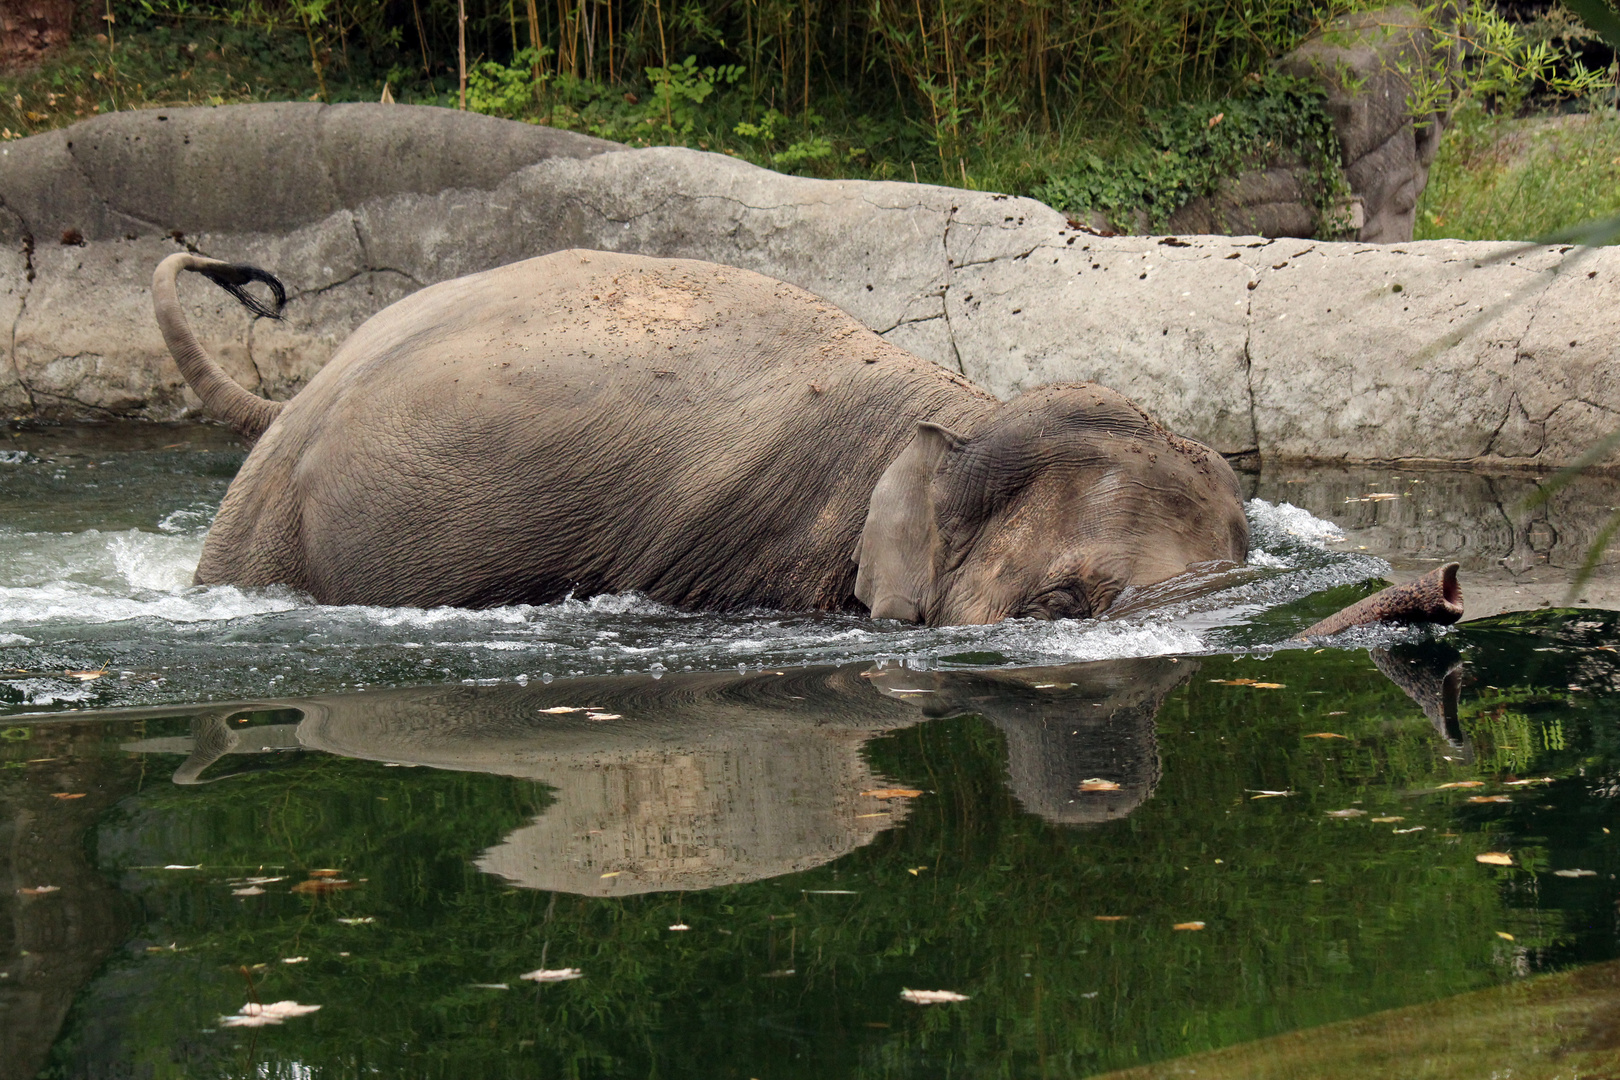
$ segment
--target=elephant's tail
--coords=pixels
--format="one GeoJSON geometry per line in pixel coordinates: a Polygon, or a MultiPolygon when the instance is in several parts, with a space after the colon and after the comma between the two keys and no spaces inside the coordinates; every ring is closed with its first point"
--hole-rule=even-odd
{"type": "Polygon", "coordinates": [[[200,273],[222,287],[256,315],[278,319],[286,298],[283,284],[270,273],[252,266],[231,264],[186,253],[175,253],[164,259],[155,270],[153,281],[154,312],[167,347],[189,385],[202,400],[206,412],[231,426],[248,440],[256,440],[279,415],[283,404],[258,397],[233,380],[203,348],[189,326],[177,296],[176,280],[182,269],[200,273]],[[274,297],[274,307],[269,307],[245,291],[244,286],[255,281],[268,285],[274,297]]]}

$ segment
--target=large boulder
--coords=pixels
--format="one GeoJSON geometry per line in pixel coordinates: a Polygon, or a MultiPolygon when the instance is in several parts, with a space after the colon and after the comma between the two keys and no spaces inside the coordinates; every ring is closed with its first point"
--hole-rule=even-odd
{"type": "Polygon", "coordinates": [[[706,259],[764,272],[826,297],[895,343],[963,373],[1002,397],[1051,381],[1097,380],[1135,398],[1168,425],[1226,452],[1351,461],[1418,460],[1543,468],[1570,460],[1620,423],[1620,388],[1604,374],[1612,360],[1617,252],[1443,241],[1387,246],[1236,237],[1099,237],[1034,200],[906,183],[818,180],[780,175],[725,156],[669,147],[634,150],[556,131],[449,111],[393,105],[254,105],[113,115],[0,147],[0,313],[0,406],[13,416],[182,418],[198,407],[163,347],[150,312],[150,270],[180,245],[275,270],[293,295],[285,322],[251,321],[227,296],[198,278],[182,291],[200,336],[242,384],[279,399],[296,392],[361,320],[423,285],[571,246],[706,259]]]}
{"type": "Polygon", "coordinates": [[[1407,242],[1413,238],[1416,202],[1424,189],[1449,112],[1449,94],[1440,102],[1429,102],[1422,115],[1413,115],[1415,82],[1426,75],[1445,85],[1453,65],[1454,43],[1431,28],[1429,20],[1413,7],[1399,5],[1341,16],[1277,63],[1280,71],[1320,83],[1329,93],[1325,106],[1340,141],[1346,179],[1355,201],[1356,236],[1361,242],[1386,243],[1407,242]]]}

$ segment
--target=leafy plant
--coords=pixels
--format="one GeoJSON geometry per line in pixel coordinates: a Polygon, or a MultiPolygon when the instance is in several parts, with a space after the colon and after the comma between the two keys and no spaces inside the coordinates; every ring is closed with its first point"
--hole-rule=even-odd
{"type": "Polygon", "coordinates": [[[1133,214],[1143,212],[1147,229],[1163,232],[1172,214],[1195,197],[1213,194],[1223,180],[1246,168],[1292,158],[1305,162],[1319,216],[1325,221],[1346,191],[1337,138],[1323,107],[1326,92],[1316,84],[1279,74],[1247,80],[1237,93],[1223,100],[1180,104],[1148,113],[1143,150],[1111,161],[1093,153],[1084,153],[1073,170],[1053,177],[1034,191],[1036,197],[1068,212],[1100,211],[1113,223],[1131,230],[1133,214]]]}

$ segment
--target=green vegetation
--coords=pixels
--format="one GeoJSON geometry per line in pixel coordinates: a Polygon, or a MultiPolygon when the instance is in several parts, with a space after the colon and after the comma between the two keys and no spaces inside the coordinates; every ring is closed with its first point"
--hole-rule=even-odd
{"type": "Polygon", "coordinates": [[[697,892],[600,899],[516,890],[473,870],[468,861],[547,804],[544,788],[524,781],[305,755],[201,789],[149,784],[95,838],[100,866],[140,898],[143,943],[81,994],[49,1076],[99,1075],[113,1061],[159,1077],[245,1075],[534,1076],[1075,1076],[1229,1045],[1510,981],[1518,972],[1613,956],[1614,808],[1602,791],[1620,764],[1620,705],[1608,689],[1618,661],[1591,644],[1613,638],[1614,623],[1554,615],[1456,634],[1475,675],[1502,688],[1469,690],[1461,723],[1490,767],[1512,763],[1555,782],[1523,788],[1456,757],[1407,698],[1354,651],[1204,659],[1157,716],[1163,775],[1153,796],[1126,819],[1082,829],[1057,828],[1023,813],[1007,787],[1001,734],[978,717],[929,722],[871,742],[867,751],[878,774],[927,791],[900,826],[828,866],[772,880],[697,892]],[[213,1031],[218,1017],[249,999],[243,964],[260,999],[322,1004],[318,1014],[256,1032],[213,1031]],[[298,895],[286,887],[321,866],[364,881],[351,890],[298,895]],[[970,1002],[922,1010],[898,1001],[901,987],[959,989],[970,1002]],[[292,874],[251,901],[230,897],[226,875],[292,874]],[[584,968],[583,980],[535,988],[515,977],[538,966],[584,968]],[[1516,868],[1481,867],[1475,853],[1511,850],[1516,868]],[[1570,865],[1600,873],[1574,881],[1546,873],[1570,865]],[[1477,791],[1510,793],[1511,803],[1471,802],[1477,791]],[[203,863],[203,873],[140,868],[203,863]],[[1438,788],[1479,778],[1485,788],[1438,788]]]}
{"type": "Polygon", "coordinates": [[[1419,206],[1416,230],[1417,239],[1529,240],[1588,221],[1620,214],[1620,115],[1612,111],[1520,119],[1487,113],[1476,105],[1461,109],[1446,136],[1419,206]]]}
{"type": "MultiPolygon", "coordinates": [[[[1098,211],[1121,227],[1162,229],[1173,211],[1247,165],[1301,159],[1310,167],[1316,200],[1330,231],[1340,188],[1337,146],[1314,88],[1269,75],[1269,63],[1337,14],[1383,5],[1377,0],[1266,0],[1237,6],[1225,0],[1067,0],[1061,4],[942,0],[926,5],[893,0],[505,0],[472,0],[467,9],[464,80],[455,2],[418,0],[407,6],[374,0],[116,0],[79,11],[80,37],[36,68],[0,77],[0,137],[15,138],[115,109],[277,100],[396,101],[458,107],[577,130],[636,145],[674,144],[725,152],[775,169],[812,175],[917,180],[1037,196],[1068,212],[1098,211]]],[[[1568,181],[1546,166],[1495,176],[1496,116],[1513,115],[1536,89],[1589,95],[1604,80],[1572,63],[1569,48],[1589,36],[1560,8],[1528,27],[1512,26],[1482,6],[1459,19],[1456,0],[1434,0],[1421,17],[1470,56],[1460,79],[1472,109],[1435,170],[1444,192],[1427,200],[1423,227],[1456,235],[1529,235],[1543,220],[1564,223],[1603,199],[1586,193],[1603,180],[1596,167],[1568,181]]],[[[1442,67],[1411,70],[1416,114],[1432,109],[1457,88],[1459,75],[1442,67]]]]}

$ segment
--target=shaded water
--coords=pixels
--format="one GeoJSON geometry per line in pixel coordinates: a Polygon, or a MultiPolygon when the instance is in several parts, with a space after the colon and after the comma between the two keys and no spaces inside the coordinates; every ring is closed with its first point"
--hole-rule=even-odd
{"type": "MultiPolygon", "coordinates": [[[[1368,590],[1367,577],[1463,552],[1477,575],[1531,573],[1499,562],[1530,536],[1493,505],[1424,502],[1386,477],[1316,470],[1309,513],[1282,504],[1290,475],[1252,476],[1257,553],[1248,569],[1149,597],[1110,621],[925,631],[844,618],[691,616],[624,599],[478,613],[315,608],[276,590],[193,589],[186,584],[205,524],[241,454],[210,428],[23,433],[0,479],[0,768],[0,1076],[221,1076],[1087,1076],[1435,1000],[1617,955],[1615,794],[1620,791],[1620,617],[1596,610],[1507,616],[1441,634],[1371,631],[1337,649],[1270,648],[1294,630],[1368,590]],[[223,1027],[245,1003],[290,999],[322,1008],[274,1027],[223,1027]],[[952,990],[969,1000],[925,1007],[903,1001],[902,989],[952,990]],[[580,968],[582,978],[540,985],[519,977],[537,969],[580,968]]],[[[1539,533],[1545,567],[1585,528],[1574,509],[1539,533]]],[[[1435,487],[1474,492],[1469,477],[1426,476],[1435,487]]]]}

